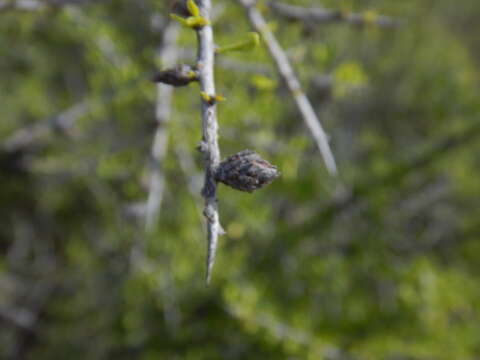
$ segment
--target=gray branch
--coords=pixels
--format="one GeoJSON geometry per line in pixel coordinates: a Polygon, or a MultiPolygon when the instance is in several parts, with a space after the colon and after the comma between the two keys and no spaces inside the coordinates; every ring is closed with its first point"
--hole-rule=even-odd
{"type": "Polygon", "coordinates": [[[24,0],[10,1],[4,0],[6,1],[0,1],[0,11],[13,9],[16,10],[24,10],[29,11],[36,10],[42,7],[44,5],[40,2],[35,0],[24,0]]]}
{"type": "MultiPolygon", "coordinates": [[[[152,167],[150,171],[150,183],[146,211],[146,230],[151,231],[157,222],[159,215],[165,187],[165,177],[163,172],[162,165],[168,146],[168,130],[167,126],[171,113],[171,100],[173,88],[160,83],[157,86],[156,117],[157,128],[155,132],[151,150],[151,157],[152,167]]],[[[164,30],[162,45],[160,52],[162,67],[168,68],[176,64],[177,58],[176,42],[178,35],[178,25],[171,21],[164,30]]]]}
{"type": "Polygon", "coordinates": [[[273,34],[269,29],[267,24],[260,12],[255,9],[254,4],[255,2],[251,0],[237,0],[246,10],[248,18],[253,28],[262,35],[271,56],[275,62],[281,76],[285,81],[306,124],[319,149],[330,175],[337,175],[337,168],[334,157],[330,148],[327,134],[325,133],[317,116],[311,104],[302,89],[299,81],[290,63],[286,54],[278,42],[273,34]]]}
{"type": "MultiPolygon", "coordinates": [[[[218,237],[223,231],[219,221],[217,205],[215,173],[220,161],[220,152],[218,144],[218,127],[215,101],[202,100],[201,112],[202,120],[202,140],[198,149],[203,153],[205,164],[205,180],[202,194],[205,200],[204,216],[207,222],[207,236],[208,242],[207,259],[206,282],[209,283],[214,263],[218,237]]],[[[214,71],[215,49],[213,31],[212,26],[208,25],[197,29],[198,50],[197,59],[197,68],[199,72],[199,80],[201,91],[211,96],[215,95],[214,71]]],[[[210,20],[211,6],[211,0],[197,0],[201,16],[207,20],[210,20]]]]}
{"type": "Polygon", "coordinates": [[[0,150],[11,152],[18,151],[33,146],[42,146],[52,139],[56,139],[55,135],[60,134],[64,136],[76,135],[75,130],[75,125],[79,118],[91,112],[98,107],[105,107],[122,94],[127,94],[133,91],[137,91],[139,84],[152,76],[152,73],[146,73],[117,88],[113,93],[106,93],[99,97],[95,96],[87,97],[58,114],[43,120],[41,120],[34,124],[26,126],[17,130],[0,144],[0,150]]]}
{"type": "Polygon", "coordinates": [[[49,6],[57,6],[76,5],[80,5],[89,3],[105,1],[106,0],[9,0],[0,0],[0,11],[14,10],[31,11],[35,11],[43,8],[49,6]]]}
{"type": "Polygon", "coordinates": [[[0,320],[14,327],[27,331],[31,331],[33,326],[37,319],[37,314],[34,313],[26,309],[11,307],[0,306],[0,320]]]}
{"type": "Polygon", "coordinates": [[[368,13],[347,13],[337,10],[331,10],[317,7],[313,8],[307,8],[285,4],[274,1],[270,1],[268,5],[275,13],[291,21],[299,21],[317,25],[321,24],[341,22],[347,23],[352,25],[361,26],[373,24],[379,27],[391,28],[400,26],[402,22],[397,19],[381,15],[375,15],[369,18],[368,13]]]}
{"type": "Polygon", "coordinates": [[[57,115],[47,120],[38,123],[18,130],[4,141],[2,145],[4,150],[9,151],[15,151],[43,141],[51,135],[57,132],[65,134],[69,132],[72,128],[77,119],[87,113],[91,105],[90,99],[84,99],[57,115]]]}

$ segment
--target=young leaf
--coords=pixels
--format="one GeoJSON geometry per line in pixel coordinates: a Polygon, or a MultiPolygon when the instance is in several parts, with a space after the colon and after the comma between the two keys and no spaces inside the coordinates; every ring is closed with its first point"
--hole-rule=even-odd
{"type": "Polygon", "coordinates": [[[177,15],[172,13],[171,15],[170,13],[170,18],[177,21],[181,24],[185,26],[189,26],[186,20],[186,19],[183,18],[177,15]]]}
{"type": "Polygon", "coordinates": [[[243,41],[233,44],[218,48],[216,51],[217,54],[223,53],[231,51],[247,51],[252,49],[256,47],[260,44],[260,37],[258,33],[254,32],[250,32],[247,39],[243,41]]]}
{"type": "Polygon", "coordinates": [[[200,11],[194,0],[188,0],[187,3],[187,7],[190,13],[193,17],[199,17],[200,15],[200,11]]]}
{"type": "Polygon", "coordinates": [[[186,25],[192,28],[197,28],[205,26],[209,24],[209,22],[204,18],[200,16],[191,16],[186,19],[186,25]]]}

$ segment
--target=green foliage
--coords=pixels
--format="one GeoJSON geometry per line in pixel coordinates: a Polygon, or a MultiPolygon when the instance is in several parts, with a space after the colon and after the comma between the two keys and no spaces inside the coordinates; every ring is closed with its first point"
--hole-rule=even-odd
{"type": "MultiPolygon", "coordinates": [[[[322,6],[361,13],[370,18],[382,14],[408,19],[400,28],[353,27],[342,23],[317,26],[288,22],[274,16],[263,3],[258,4],[287,53],[328,133],[339,164],[340,179],[328,178],[319,154],[263,43],[252,49],[218,55],[216,72],[217,92],[229,100],[218,105],[220,143],[223,157],[249,147],[277,166],[283,175],[276,182],[251,195],[219,185],[220,220],[228,234],[220,239],[216,269],[210,287],[203,286],[206,249],[201,200],[202,158],[195,149],[200,139],[199,90],[196,84],[173,91],[168,153],[163,164],[166,186],[159,222],[151,233],[145,233],[142,208],[148,192],[149,157],[155,123],[156,86],[148,81],[159,64],[158,51],[171,8],[166,2],[121,0],[24,11],[0,11],[0,144],[0,357],[16,359],[393,359],[474,359],[480,357],[479,220],[480,135],[478,93],[479,74],[478,1],[466,0],[461,2],[417,0],[323,1],[322,6]],[[13,134],[34,128],[46,129],[26,145],[11,147],[13,134]],[[69,116],[80,108],[71,127],[51,127],[57,119],[69,116]],[[19,314],[34,314],[33,321],[19,322],[19,314]]],[[[250,29],[240,8],[231,1],[213,0],[219,10],[213,22],[216,44],[236,44],[250,29]]],[[[181,28],[178,41],[183,63],[191,64],[197,41],[191,29],[181,28]]],[[[289,5],[318,6],[317,0],[290,0],[289,5]]],[[[200,16],[193,1],[187,3],[192,19],[200,16]]]]}

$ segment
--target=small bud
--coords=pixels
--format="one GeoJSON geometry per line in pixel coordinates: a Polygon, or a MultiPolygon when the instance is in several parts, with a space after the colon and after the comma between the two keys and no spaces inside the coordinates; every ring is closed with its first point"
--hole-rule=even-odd
{"type": "Polygon", "coordinates": [[[210,95],[205,92],[201,91],[200,94],[201,98],[207,103],[210,105],[214,105],[219,102],[222,102],[227,100],[224,96],[220,95],[210,95]]]}
{"type": "Polygon", "coordinates": [[[196,70],[188,65],[182,64],[173,68],[164,70],[157,73],[152,79],[153,82],[159,82],[163,83],[177,87],[184,86],[188,85],[190,83],[198,80],[198,74],[196,70]]]}
{"type": "Polygon", "coordinates": [[[186,25],[191,28],[195,29],[199,29],[205,26],[210,24],[210,22],[206,19],[200,16],[191,16],[186,19],[186,25]]]}
{"type": "Polygon", "coordinates": [[[171,9],[173,13],[169,14],[171,19],[177,21],[181,24],[187,27],[195,29],[199,29],[207,25],[209,25],[209,21],[200,15],[200,10],[198,6],[194,0],[180,0],[175,2],[171,9]]]}
{"type": "Polygon", "coordinates": [[[252,150],[244,150],[229,157],[220,163],[216,175],[216,180],[225,184],[235,189],[242,191],[251,192],[258,189],[270,183],[280,175],[277,168],[262,158],[252,150]]]}
{"type": "Polygon", "coordinates": [[[218,94],[213,97],[216,103],[217,102],[223,102],[227,100],[223,95],[218,95],[218,94]]]}
{"type": "Polygon", "coordinates": [[[370,10],[363,13],[363,18],[366,24],[375,24],[375,23],[378,19],[378,14],[375,12],[370,10]]]}
{"type": "Polygon", "coordinates": [[[209,95],[205,92],[201,91],[200,94],[201,98],[206,102],[211,105],[213,105],[212,98],[213,100],[213,97],[209,95]]]}

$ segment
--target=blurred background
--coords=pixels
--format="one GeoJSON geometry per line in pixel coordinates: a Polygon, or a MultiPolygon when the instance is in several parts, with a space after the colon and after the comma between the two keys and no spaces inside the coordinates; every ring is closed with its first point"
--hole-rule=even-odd
{"type": "MultiPolygon", "coordinates": [[[[220,219],[227,232],[220,240],[212,282],[207,288],[204,282],[206,243],[200,191],[203,181],[202,160],[196,148],[201,137],[198,85],[173,90],[173,94],[148,80],[167,61],[192,64],[197,45],[193,31],[169,24],[170,2],[157,0],[51,1],[0,1],[0,359],[392,359],[480,359],[480,184],[480,106],[478,94],[480,75],[480,3],[476,0],[344,0],[284,0],[287,5],[321,7],[361,16],[363,26],[346,21],[344,16],[330,23],[294,21],[261,2],[257,5],[287,53],[329,136],[339,167],[339,177],[331,177],[287,89],[264,46],[249,52],[227,53],[218,57],[216,77],[218,91],[228,99],[219,105],[220,145],[223,157],[249,147],[277,166],[283,175],[266,188],[250,194],[219,186],[220,219]],[[154,174],[159,176],[164,198],[153,222],[145,231],[147,204],[154,174]],[[169,139],[160,163],[150,155],[155,132],[169,139]],[[402,21],[393,27],[374,24],[380,14],[402,21]],[[170,110],[163,119],[158,108],[170,110]]],[[[214,0],[214,29],[218,46],[241,41],[250,29],[243,10],[234,0],[214,0]]]]}

